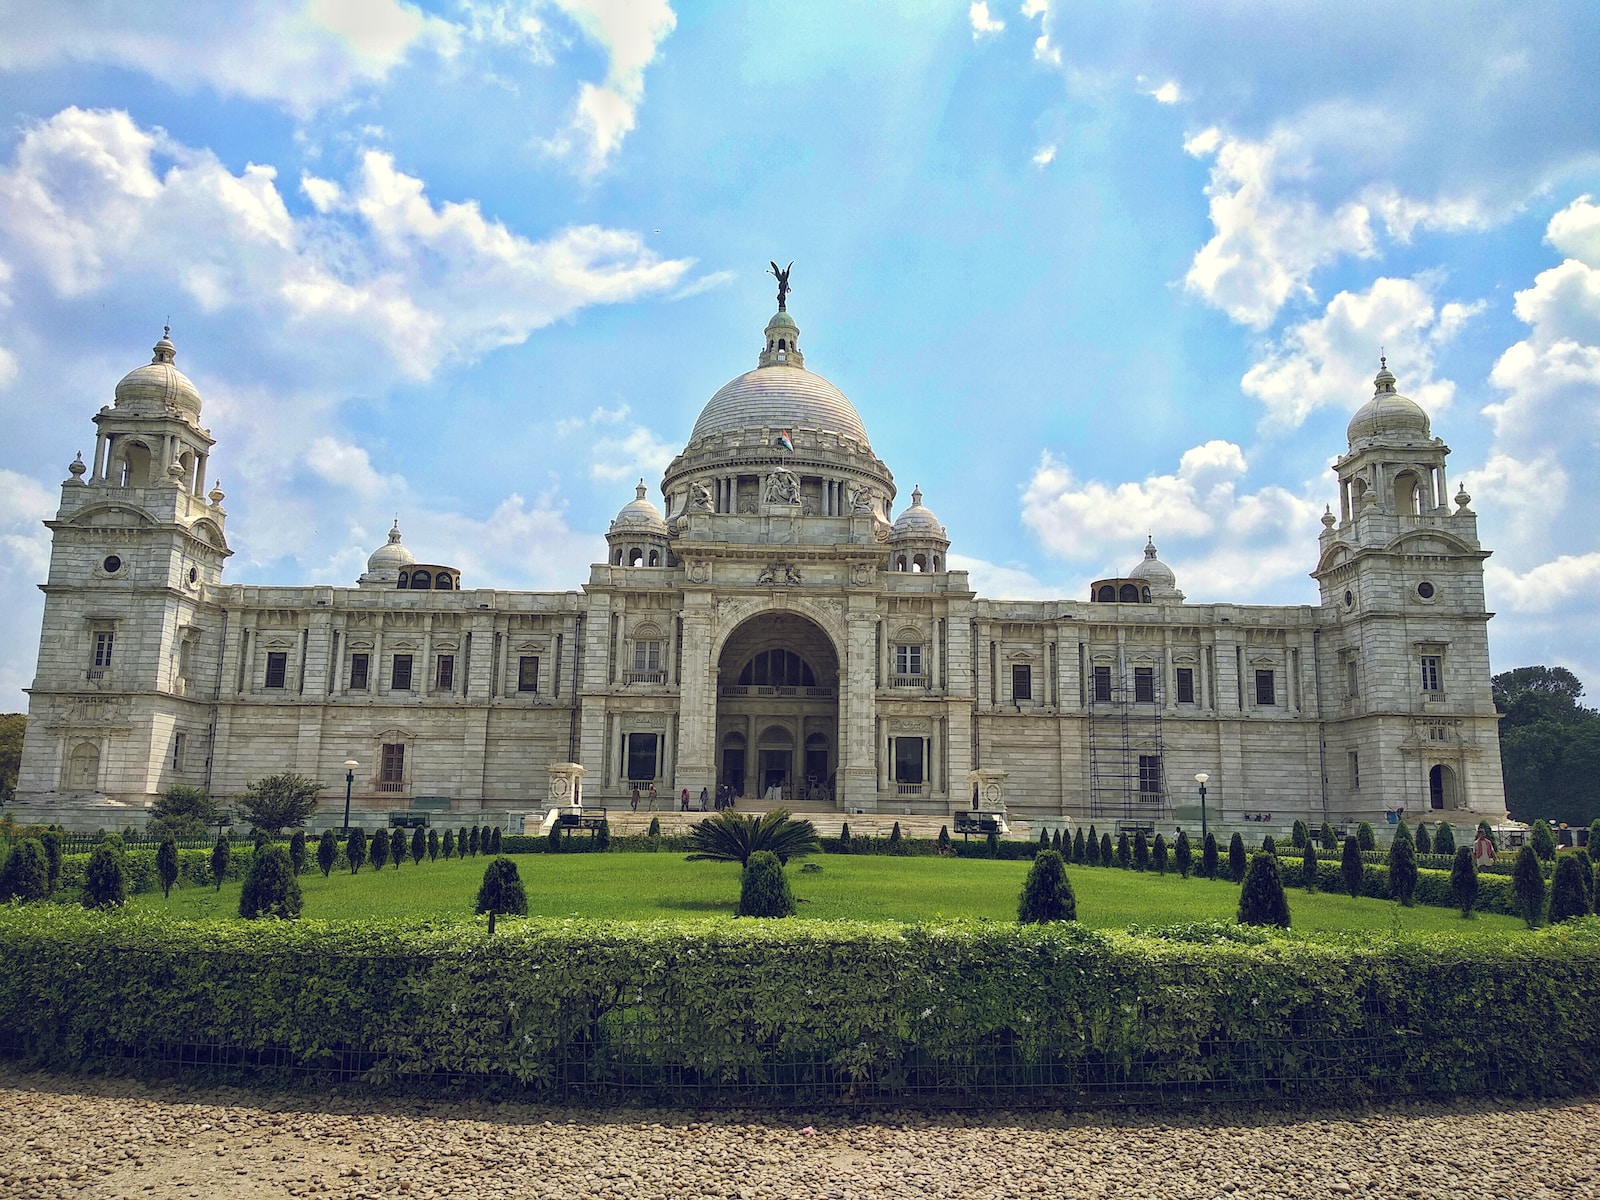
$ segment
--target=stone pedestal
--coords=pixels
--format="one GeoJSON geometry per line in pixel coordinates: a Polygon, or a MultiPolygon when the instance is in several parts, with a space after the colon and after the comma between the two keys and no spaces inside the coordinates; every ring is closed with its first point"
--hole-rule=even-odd
{"type": "Polygon", "coordinates": [[[1005,792],[1004,785],[1009,773],[1004,770],[980,768],[967,772],[967,800],[969,806],[986,811],[998,811],[1005,809],[1005,792]],[[978,799],[975,805],[970,801],[975,787],[978,799]]]}
{"type": "Polygon", "coordinates": [[[547,767],[548,780],[547,800],[548,806],[582,806],[582,779],[586,772],[584,767],[576,762],[550,763],[547,767]]]}

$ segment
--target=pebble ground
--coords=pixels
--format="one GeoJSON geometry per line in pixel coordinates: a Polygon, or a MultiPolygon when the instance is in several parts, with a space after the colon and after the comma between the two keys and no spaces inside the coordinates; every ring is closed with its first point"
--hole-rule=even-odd
{"type": "Polygon", "coordinates": [[[0,1063],[0,1197],[35,1198],[387,1197],[740,1198],[1022,1197],[1288,1198],[1600,1197],[1600,1102],[1400,1104],[1341,1110],[1222,1109],[1190,1114],[996,1112],[716,1113],[646,1110],[582,1111],[480,1102],[392,1100],[156,1085],[131,1080],[32,1075],[0,1063]]]}

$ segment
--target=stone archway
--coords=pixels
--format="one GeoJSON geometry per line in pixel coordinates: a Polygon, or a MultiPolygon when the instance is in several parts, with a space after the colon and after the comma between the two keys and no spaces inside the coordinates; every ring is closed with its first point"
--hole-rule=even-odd
{"type": "Polygon", "coordinates": [[[728,636],[719,654],[714,766],[718,787],[733,787],[735,796],[756,800],[773,793],[786,804],[831,805],[835,794],[835,778],[839,765],[839,656],[833,641],[819,624],[793,610],[763,612],[745,620],[728,636]]]}
{"type": "Polygon", "coordinates": [[[1449,765],[1439,764],[1431,768],[1429,774],[1429,805],[1432,810],[1447,810],[1459,807],[1458,798],[1458,782],[1456,773],[1449,765]]]}

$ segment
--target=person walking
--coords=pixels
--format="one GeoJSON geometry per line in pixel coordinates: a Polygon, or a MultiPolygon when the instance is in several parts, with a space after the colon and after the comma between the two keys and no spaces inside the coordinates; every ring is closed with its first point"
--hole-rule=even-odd
{"type": "Polygon", "coordinates": [[[703,785],[700,795],[700,811],[705,812],[709,811],[709,788],[703,785]]]}
{"type": "Polygon", "coordinates": [[[688,788],[684,787],[681,794],[681,811],[688,812],[689,808],[690,794],[688,788]]]}
{"type": "Polygon", "coordinates": [[[631,793],[631,811],[637,814],[640,800],[640,790],[637,786],[633,786],[631,793]]]}
{"type": "Polygon", "coordinates": [[[654,812],[655,810],[658,798],[658,791],[655,783],[651,782],[648,789],[648,811],[654,812]]]}

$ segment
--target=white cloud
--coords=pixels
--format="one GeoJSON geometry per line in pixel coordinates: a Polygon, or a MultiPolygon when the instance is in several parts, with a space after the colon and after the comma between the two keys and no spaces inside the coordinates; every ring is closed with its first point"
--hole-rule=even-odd
{"type": "Polygon", "coordinates": [[[1340,292],[1328,303],[1322,315],[1292,326],[1243,377],[1240,388],[1265,408],[1264,425],[1280,429],[1298,427],[1314,411],[1325,406],[1353,409],[1370,398],[1380,347],[1387,355],[1401,390],[1434,416],[1448,407],[1454,396],[1454,382],[1433,379],[1436,349],[1451,339],[1467,321],[1483,310],[1483,304],[1448,303],[1436,307],[1429,280],[1379,278],[1364,292],[1340,292]]]}
{"type": "Polygon", "coordinates": [[[1003,31],[1005,27],[1004,21],[992,16],[985,0],[976,0],[969,6],[969,18],[974,40],[1003,31]]]}
{"type": "Polygon", "coordinates": [[[4,390],[14,382],[19,372],[19,367],[15,354],[0,345],[0,390],[4,390]]]}
{"type": "Polygon", "coordinates": [[[1474,197],[1441,198],[1430,202],[1402,196],[1388,185],[1367,189],[1364,198],[1369,207],[1381,217],[1386,232],[1401,243],[1409,242],[1414,232],[1420,228],[1426,231],[1457,233],[1488,228],[1496,218],[1474,197]]]}
{"type": "Polygon", "coordinates": [[[1034,165],[1040,167],[1046,166],[1054,160],[1057,152],[1057,145],[1051,144],[1042,147],[1033,155],[1031,160],[1034,165]]]}
{"type": "Polygon", "coordinates": [[[660,45],[676,26],[676,16],[667,0],[554,0],[590,41],[608,54],[608,70],[602,84],[582,83],[575,113],[567,132],[550,141],[551,150],[564,154],[577,150],[582,153],[584,173],[593,175],[606,166],[636,122],[636,113],[644,95],[644,72],[657,56],[660,45]]]}
{"type": "Polygon", "coordinates": [[[0,623],[0,711],[14,711],[26,705],[21,689],[31,684],[37,659],[43,597],[36,586],[46,578],[50,555],[50,534],[42,522],[55,515],[60,492],[27,475],[0,467],[0,599],[8,618],[0,623]]]}
{"type": "Polygon", "coordinates": [[[991,599],[1036,599],[1040,600],[1076,597],[1082,591],[1081,587],[1069,588],[1047,584],[1038,580],[1025,566],[997,564],[985,560],[953,553],[948,556],[948,565],[951,570],[968,572],[970,586],[979,595],[991,599]]]}
{"type": "Polygon", "coordinates": [[[1585,619],[1592,617],[1594,596],[1600,589],[1600,550],[1579,555],[1564,554],[1521,573],[1493,561],[1485,565],[1485,586],[1496,604],[1505,604],[1515,611],[1525,613],[1545,613],[1576,605],[1585,619]]]}
{"type": "Polygon", "coordinates": [[[1600,207],[1593,204],[1590,194],[1579,197],[1564,209],[1553,216],[1547,227],[1547,241],[1560,252],[1583,263],[1591,268],[1600,269],[1600,207]]]}
{"type": "Polygon", "coordinates": [[[305,455],[306,465],[324,481],[367,497],[395,494],[404,491],[404,480],[399,476],[383,476],[373,468],[367,450],[331,436],[320,436],[312,442],[305,455]]]}
{"type": "Polygon", "coordinates": [[[661,441],[653,432],[642,426],[634,426],[622,437],[598,439],[592,447],[590,477],[605,482],[622,482],[641,477],[648,479],[660,476],[676,452],[673,447],[661,441]]]}
{"type": "Polygon", "coordinates": [[[1024,0],[1020,10],[1021,14],[1026,21],[1037,17],[1041,19],[1041,32],[1034,44],[1033,56],[1038,61],[1059,65],[1063,62],[1060,49],[1053,44],[1050,34],[1050,0],[1024,0]]]}
{"type": "Polygon", "coordinates": [[[1164,105],[1172,105],[1180,102],[1183,98],[1179,83],[1169,80],[1147,93],[1158,102],[1164,105]]]}

